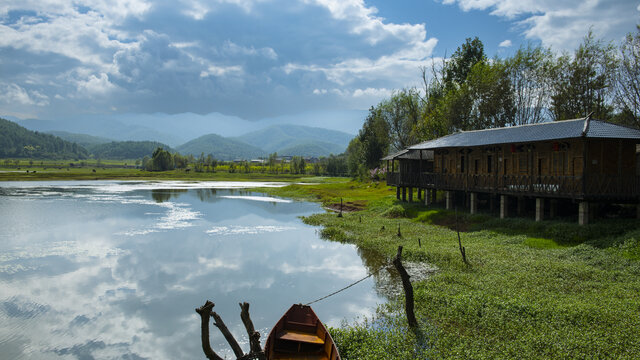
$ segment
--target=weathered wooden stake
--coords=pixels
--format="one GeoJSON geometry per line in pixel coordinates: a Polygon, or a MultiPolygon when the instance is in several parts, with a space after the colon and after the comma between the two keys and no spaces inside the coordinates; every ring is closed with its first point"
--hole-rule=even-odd
{"type": "Polygon", "coordinates": [[[458,223],[457,208],[456,206],[455,211],[456,228],[459,244],[459,248],[463,261],[466,265],[470,265],[469,264],[466,257],[466,251],[465,247],[462,246],[461,241],[460,233],[458,223]]]}
{"type": "Polygon", "coordinates": [[[400,228],[400,224],[398,224],[398,228],[397,235],[398,237],[402,237],[401,231],[400,228]]]}
{"type": "Polygon", "coordinates": [[[339,217],[343,217],[342,211],[343,207],[343,201],[341,197],[340,208],[340,210],[338,216],[339,217]]]}
{"type": "Polygon", "coordinates": [[[419,247],[421,247],[421,240],[419,237],[418,240],[419,247]]]}
{"type": "Polygon", "coordinates": [[[394,258],[393,263],[400,275],[402,282],[405,294],[405,309],[409,326],[413,329],[416,329],[418,325],[414,312],[414,302],[413,289],[410,281],[410,277],[403,266],[401,260],[402,246],[399,246],[396,257],[394,258]]]}

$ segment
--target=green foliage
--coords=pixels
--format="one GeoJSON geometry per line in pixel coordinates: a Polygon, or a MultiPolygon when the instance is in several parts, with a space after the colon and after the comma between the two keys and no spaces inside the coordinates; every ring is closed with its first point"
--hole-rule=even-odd
{"type": "Polygon", "coordinates": [[[385,210],[381,215],[388,218],[399,218],[404,217],[406,216],[406,212],[403,206],[399,205],[394,205],[385,210]]]}
{"type": "Polygon", "coordinates": [[[622,109],[621,114],[617,120],[620,123],[640,128],[640,27],[637,27],[635,34],[629,33],[619,47],[620,61],[619,68],[616,74],[615,83],[615,101],[618,107],[622,109]]]}
{"type": "Polygon", "coordinates": [[[173,152],[170,147],[161,143],[153,141],[123,141],[117,142],[112,142],[94,145],[93,145],[88,148],[95,158],[111,159],[120,160],[141,158],[154,152],[159,146],[168,151],[173,152]]]}
{"type": "Polygon", "coordinates": [[[474,39],[468,38],[465,41],[452,55],[450,61],[445,70],[445,81],[449,87],[453,86],[454,84],[461,85],[465,83],[473,66],[480,62],[484,62],[486,59],[483,43],[476,36],[474,39]]]}
{"type": "Polygon", "coordinates": [[[163,149],[162,147],[158,147],[153,153],[151,160],[151,167],[153,171],[165,171],[174,169],[174,163],[172,154],[168,151],[163,149]]]}
{"type": "Polygon", "coordinates": [[[603,220],[588,226],[579,226],[574,222],[548,221],[536,222],[531,219],[514,219],[502,220],[486,215],[459,214],[462,241],[471,266],[464,265],[459,253],[453,212],[439,209],[428,209],[419,203],[411,204],[406,208],[408,218],[388,218],[382,215],[390,208],[399,205],[387,187],[383,193],[365,183],[349,182],[310,187],[293,186],[275,190],[279,195],[294,190],[325,201],[343,196],[351,201],[367,199],[369,205],[366,210],[339,218],[331,213],[311,215],[303,220],[307,223],[323,227],[322,233],[326,238],[356,244],[370,272],[378,271],[395,255],[398,245],[404,246],[403,258],[407,261],[427,264],[438,269],[426,280],[414,280],[416,315],[424,320],[419,329],[420,338],[415,338],[404,322],[402,298],[382,308],[375,318],[370,318],[330,330],[344,359],[376,359],[451,358],[462,359],[529,358],[533,359],[582,358],[638,358],[640,354],[640,317],[640,299],[637,295],[640,284],[640,225],[635,219],[603,220]],[[402,230],[402,238],[395,235],[398,225],[402,230]]]}
{"type": "Polygon", "coordinates": [[[80,146],[75,143],[71,143],[53,135],[36,132],[28,130],[21,126],[8,120],[0,119],[0,158],[26,158],[49,159],[87,159],[88,153],[84,147],[80,146]]]}
{"type": "Polygon", "coordinates": [[[614,76],[617,66],[613,45],[607,45],[595,39],[593,33],[590,31],[572,57],[565,55],[558,59],[553,76],[553,89],[551,109],[555,120],[562,120],[583,117],[592,112],[594,118],[605,120],[610,118],[613,109],[609,102],[614,81],[614,76]]]}

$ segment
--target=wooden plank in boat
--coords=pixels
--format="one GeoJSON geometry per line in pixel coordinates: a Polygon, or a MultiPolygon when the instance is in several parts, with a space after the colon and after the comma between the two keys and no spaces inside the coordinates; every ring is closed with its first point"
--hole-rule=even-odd
{"type": "Polygon", "coordinates": [[[290,330],[284,330],[278,334],[278,338],[284,340],[288,340],[307,343],[318,344],[324,344],[324,340],[317,336],[318,335],[298,331],[290,330]]]}

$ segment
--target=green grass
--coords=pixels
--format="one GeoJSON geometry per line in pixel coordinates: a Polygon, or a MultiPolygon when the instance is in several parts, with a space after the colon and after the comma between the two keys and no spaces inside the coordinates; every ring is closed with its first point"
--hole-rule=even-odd
{"type": "MultiPolygon", "coordinates": [[[[376,320],[358,322],[331,330],[345,359],[398,359],[431,358],[476,359],[640,358],[640,255],[640,223],[634,219],[600,220],[589,226],[580,226],[572,221],[546,221],[538,223],[529,219],[513,219],[501,220],[487,214],[473,215],[458,212],[458,225],[470,265],[463,264],[458,248],[455,212],[396,202],[394,193],[385,186],[347,182],[303,188],[294,185],[276,191],[282,194],[293,193],[327,203],[341,197],[354,201],[366,201],[366,210],[346,214],[340,219],[333,213],[315,214],[304,219],[307,223],[324,227],[320,234],[329,239],[356,244],[363,253],[374,253],[378,259],[392,259],[399,245],[404,247],[404,260],[425,262],[438,267],[438,272],[427,280],[414,283],[416,311],[422,323],[423,340],[409,332],[401,316],[402,301],[392,301],[376,320]],[[404,209],[405,217],[391,218],[383,215],[393,208],[398,212],[404,209]],[[396,233],[399,225],[402,237],[396,233]],[[386,325],[380,327],[380,318],[386,325]]],[[[375,271],[381,266],[380,261],[364,260],[370,271],[375,271]]]]}

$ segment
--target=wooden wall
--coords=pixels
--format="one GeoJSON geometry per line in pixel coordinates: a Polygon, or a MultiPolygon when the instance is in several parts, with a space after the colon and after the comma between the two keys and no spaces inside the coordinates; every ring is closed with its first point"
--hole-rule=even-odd
{"type": "Polygon", "coordinates": [[[636,142],[632,140],[602,139],[571,139],[573,140],[517,144],[510,144],[487,147],[463,148],[452,148],[436,150],[434,156],[434,172],[451,174],[494,175],[575,176],[582,176],[586,165],[586,173],[591,174],[620,175],[636,175],[636,142]]]}

